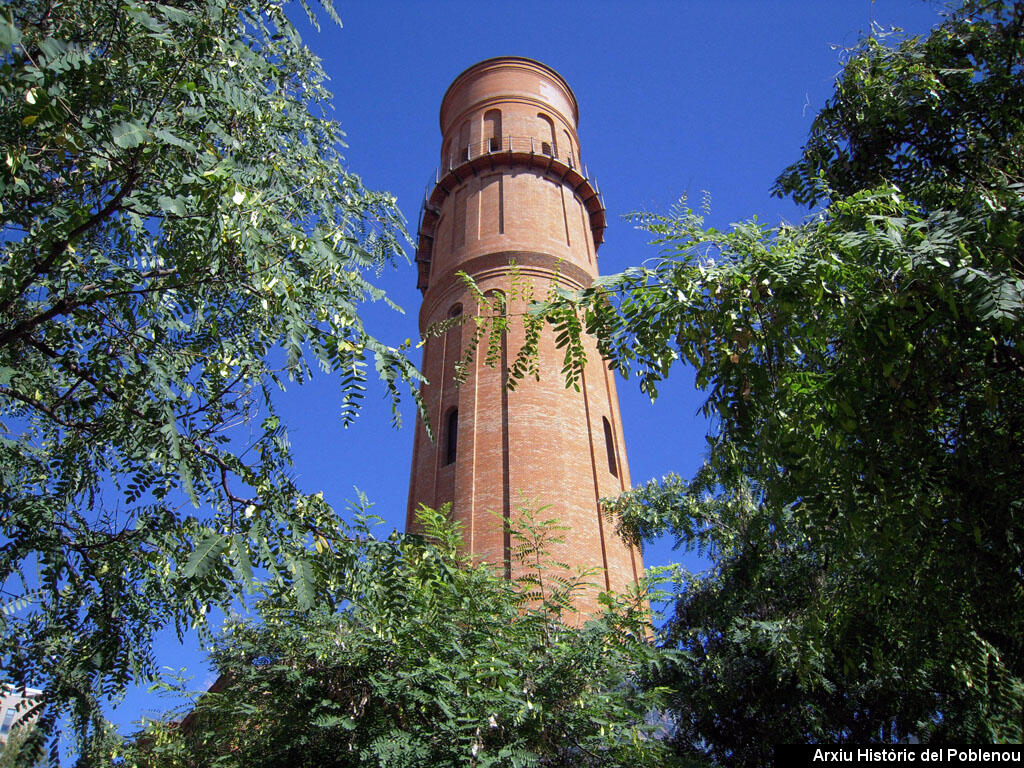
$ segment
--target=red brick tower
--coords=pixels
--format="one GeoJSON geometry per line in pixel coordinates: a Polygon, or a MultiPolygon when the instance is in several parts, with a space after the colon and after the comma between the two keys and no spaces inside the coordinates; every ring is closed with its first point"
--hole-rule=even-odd
{"type": "MultiPolygon", "coordinates": [[[[463,524],[466,546],[475,556],[511,571],[509,542],[501,523],[523,507],[549,506],[544,512],[569,526],[555,559],[577,566],[602,569],[595,579],[603,588],[623,591],[642,574],[641,558],[615,535],[614,526],[598,512],[598,499],[630,488],[614,377],[589,341],[581,391],[566,389],[560,374],[562,358],[550,333],[543,335],[539,349],[541,381],[527,380],[511,393],[504,386],[504,367],[523,343],[523,327],[514,323],[502,345],[502,368],[486,367],[482,350],[474,357],[464,383],[454,383],[454,367],[473,328],[467,323],[426,341],[422,368],[429,381],[422,391],[436,439],[431,442],[421,420],[415,434],[407,530],[416,530],[413,512],[422,503],[436,508],[451,501],[454,518],[463,524]]],[[[534,296],[543,299],[553,278],[567,288],[587,287],[597,275],[596,251],[603,239],[606,210],[580,159],[577,101],[565,80],[549,67],[527,58],[503,57],[480,62],[459,75],[445,93],[441,107],[442,153],[435,186],[424,202],[418,234],[419,287],[424,294],[419,320],[421,330],[463,312],[476,313],[476,300],[455,273],[461,269],[472,276],[483,293],[502,292],[512,313],[523,311],[525,301],[513,295],[511,265],[514,261],[519,281],[532,283],[534,296]]],[[[587,593],[578,602],[584,613],[597,610],[596,593],[587,593]]]]}

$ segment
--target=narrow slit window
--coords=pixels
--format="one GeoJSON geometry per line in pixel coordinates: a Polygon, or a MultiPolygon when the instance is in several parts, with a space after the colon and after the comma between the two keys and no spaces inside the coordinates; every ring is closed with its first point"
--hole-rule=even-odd
{"type": "Polygon", "coordinates": [[[461,317],[463,311],[461,303],[457,303],[450,308],[447,314],[447,321],[445,325],[445,331],[448,332],[460,327],[460,323],[456,321],[461,317]]]}
{"type": "Polygon", "coordinates": [[[470,128],[468,120],[461,125],[459,133],[459,145],[456,152],[457,158],[457,162],[464,162],[470,160],[470,128]]]}
{"type": "Polygon", "coordinates": [[[609,471],[614,477],[618,477],[618,473],[617,464],[615,456],[614,443],[611,425],[607,418],[602,417],[606,447],[609,471]]]}
{"type": "Polygon", "coordinates": [[[458,428],[458,409],[452,409],[449,413],[446,420],[445,460],[445,465],[449,465],[455,462],[457,454],[458,428]]]}
{"type": "Polygon", "coordinates": [[[486,139],[486,149],[491,152],[499,151],[501,147],[502,127],[500,110],[493,109],[487,111],[484,116],[484,131],[486,139]]]}

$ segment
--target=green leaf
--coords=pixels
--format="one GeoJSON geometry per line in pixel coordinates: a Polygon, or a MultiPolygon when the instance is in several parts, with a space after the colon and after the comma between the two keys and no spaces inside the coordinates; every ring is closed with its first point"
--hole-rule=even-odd
{"type": "Polygon", "coordinates": [[[215,531],[210,531],[203,539],[199,541],[189,558],[182,571],[182,575],[186,578],[206,575],[219,560],[220,556],[230,541],[229,537],[215,531]]]}
{"type": "Polygon", "coordinates": [[[124,121],[114,125],[111,131],[111,136],[115,145],[122,148],[132,148],[138,146],[147,140],[150,135],[149,131],[140,123],[133,121],[124,121]]]}
{"type": "Polygon", "coordinates": [[[293,588],[298,606],[300,610],[309,610],[315,603],[315,590],[313,573],[310,562],[306,557],[299,556],[290,559],[289,564],[293,580],[293,588]]]}
{"type": "Polygon", "coordinates": [[[231,544],[231,548],[235,565],[236,578],[240,579],[247,590],[251,589],[253,585],[253,571],[251,561],[249,554],[249,547],[247,538],[239,533],[232,536],[231,544]]]}
{"type": "Polygon", "coordinates": [[[184,198],[178,197],[159,196],[158,203],[161,209],[167,212],[173,213],[179,216],[184,216],[186,211],[184,198]]]}
{"type": "Polygon", "coordinates": [[[22,33],[14,24],[11,18],[0,15],[0,48],[11,49],[21,44],[22,37],[22,33]]]}
{"type": "Polygon", "coordinates": [[[193,14],[183,9],[164,4],[156,4],[156,7],[162,15],[170,21],[177,24],[189,24],[194,19],[193,14]]]}
{"type": "Polygon", "coordinates": [[[161,128],[156,128],[153,132],[155,137],[169,144],[186,150],[190,152],[197,152],[198,148],[195,144],[180,137],[167,129],[161,128]]]}
{"type": "Polygon", "coordinates": [[[351,731],[356,729],[356,722],[353,718],[349,717],[326,714],[318,715],[313,721],[313,724],[320,728],[341,728],[347,731],[351,731]]]}

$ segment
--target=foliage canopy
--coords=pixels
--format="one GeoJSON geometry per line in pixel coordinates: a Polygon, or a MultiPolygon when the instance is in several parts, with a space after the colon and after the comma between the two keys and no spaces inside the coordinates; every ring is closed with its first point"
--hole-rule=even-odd
{"type": "Polygon", "coordinates": [[[288,380],[304,380],[312,364],[340,374],[343,419],[354,417],[371,363],[394,400],[419,377],[402,352],[373,338],[356,314],[360,303],[385,297],[368,279],[400,253],[405,228],[392,196],[367,190],[341,163],[342,132],[324,113],[329,106],[323,71],[277,3],[266,0],[190,0],[181,3],[24,1],[0,11],[0,507],[0,576],[5,601],[0,619],[0,667],[7,682],[44,687],[39,735],[49,731],[60,714],[71,712],[81,730],[99,730],[97,699],[153,672],[149,638],[158,627],[202,624],[211,603],[226,604],[260,567],[295,589],[302,605],[310,604],[316,583],[305,552],[308,536],[334,517],[321,498],[300,493],[290,476],[288,438],[273,409],[272,391],[288,380]]]}
{"type": "Polygon", "coordinates": [[[351,529],[339,523],[338,536],[317,563],[332,574],[332,603],[297,611],[293,597],[278,592],[263,601],[259,623],[239,622],[227,626],[213,654],[220,678],[213,692],[203,695],[181,727],[156,725],[123,755],[127,765],[192,766],[386,766],[390,768],[429,766],[662,766],[674,764],[655,716],[661,690],[644,690],[640,680],[657,661],[657,653],[647,638],[646,600],[607,601],[605,613],[586,622],[571,606],[572,597],[589,578],[551,562],[547,550],[558,537],[559,527],[524,510],[512,538],[519,577],[509,580],[487,565],[473,564],[462,553],[460,533],[448,522],[446,511],[420,510],[425,538],[394,535],[377,541],[361,517],[351,529]]]}
{"type": "MultiPolygon", "coordinates": [[[[656,236],[663,258],[535,307],[563,336],[578,337],[580,325],[598,337],[602,354],[652,396],[677,362],[692,365],[716,428],[709,438],[707,463],[689,483],[669,476],[608,504],[636,540],[672,530],[682,545],[705,549],[713,563],[708,573],[683,577],[665,640],[681,654],[657,683],[672,688],[678,752],[727,765],[767,765],[771,743],[819,741],[1020,741],[1024,735],[1024,425],[1019,406],[1024,396],[1024,104],[1024,3],[968,2],[924,38],[909,38],[894,46],[876,35],[850,51],[834,95],[815,122],[802,158],[779,177],[777,192],[826,205],[800,226],[766,227],[755,220],[718,231],[683,203],[667,215],[639,214],[637,223],[656,236]]],[[[583,364],[577,348],[564,341],[570,380],[583,364]]]]}

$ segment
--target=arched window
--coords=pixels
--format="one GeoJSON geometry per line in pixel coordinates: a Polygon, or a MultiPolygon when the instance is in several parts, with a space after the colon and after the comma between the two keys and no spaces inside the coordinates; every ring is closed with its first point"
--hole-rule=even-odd
{"type": "Polygon", "coordinates": [[[461,317],[463,310],[461,303],[457,303],[449,308],[445,325],[445,331],[447,332],[458,328],[461,324],[456,320],[461,317]]]}
{"type": "Polygon", "coordinates": [[[493,315],[504,315],[506,308],[506,297],[504,292],[499,289],[494,289],[486,292],[485,297],[490,303],[493,315]]]}
{"type": "Polygon", "coordinates": [[[484,132],[485,144],[489,152],[499,151],[501,149],[502,137],[501,111],[497,109],[490,109],[484,115],[484,132]]]}
{"type": "Polygon", "coordinates": [[[461,125],[459,133],[459,143],[456,149],[457,162],[464,162],[470,160],[470,150],[469,146],[470,140],[470,126],[468,120],[461,125]]]}
{"type": "Polygon", "coordinates": [[[449,411],[445,424],[445,465],[449,465],[455,462],[457,454],[458,428],[458,411],[456,407],[449,411]]]}
{"type": "Polygon", "coordinates": [[[538,113],[538,117],[542,123],[541,130],[541,140],[542,138],[541,150],[542,154],[553,156],[557,156],[557,149],[555,137],[555,131],[552,119],[542,113],[538,113]]]}
{"type": "Polygon", "coordinates": [[[607,418],[602,417],[606,447],[609,471],[613,476],[618,477],[617,462],[616,463],[613,435],[611,425],[607,418]]]}
{"type": "Polygon", "coordinates": [[[566,163],[571,167],[575,167],[574,159],[572,153],[572,149],[573,145],[568,132],[563,130],[563,136],[564,140],[563,153],[565,156],[566,163]]]}

